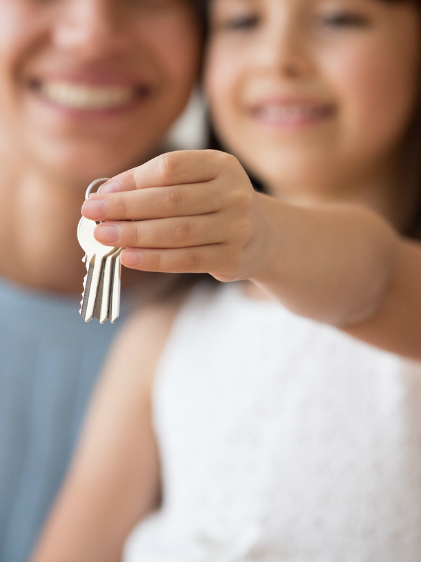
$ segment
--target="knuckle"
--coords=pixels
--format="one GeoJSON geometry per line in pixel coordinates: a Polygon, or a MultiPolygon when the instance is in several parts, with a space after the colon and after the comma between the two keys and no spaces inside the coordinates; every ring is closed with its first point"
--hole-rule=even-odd
{"type": "Polygon", "coordinates": [[[228,283],[238,280],[231,275],[222,273],[218,273],[213,276],[219,281],[224,283],[228,283]]]}
{"type": "Polygon", "coordinates": [[[188,253],[188,265],[189,269],[193,270],[197,270],[200,266],[202,262],[201,258],[198,252],[193,251],[188,253]]]}
{"type": "Polygon", "coordinates": [[[237,274],[237,270],[234,268],[232,263],[226,263],[225,266],[221,264],[221,266],[218,270],[217,275],[213,274],[219,281],[226,282],[230,282],[237,281],[239,280],[239,276],[237,274]]]}
{"type": "Polygon", "coordinates": [[[226,165],[231,167],[235,167],[235,168],[239,166],[241,167],[239,161],[235,156],[231,154],[225,153],[225,161],[226,165]]]}
{"type": "Polygon", "coordinates": [[[154,252],[149,255],[149,260],[148,258],[149,263],[149,267],[148,269],[152,271],[159,272],[161,269],[162,263],[161,256],[158,252],[154,252]]]}
{"type": "Polygon", "coordinates": [[[212,162],[218,171],[218,176],[238,165],[240,164],[237,158],[228,153],[222,151],[216,150],[208,149],[204,151],[207,156],[212,162]]]}
{"type": "Polygon", "coordinates": [[[125,188],[121,191],[135,191],[138,187],[138,182],[140,185],[143,172],[139,167],[129,171],[117,177],[121,178],[120,183],[125,188]]]}
{"type": "Polygon", "coordinates": [[[133,241],[135,246],[140,247],[142,246],[143,242],[143,235],[142,231],[141,224],[137,223],[131,226],[133,226],[133,241]]]}
{"type": "Polygon", "coordinates": [[[164,210],[168,213],[172,213],[180,208],[182,204],[182,198],[179,189],[175,188],[164,189],[162,196],[162,202],[164,210]]]}
{"type": "Polygon", "coordinates": [[[244,170],[243,169],[239,161],[235,156],[231,154],[225,153],[225,157],[224,161],[225,167],[226,169],[235,171],[242,170],[244,170]]]}
{"type": "Polygon", "coordinates": [[[190,237],[191,235],[191,228],[189,223],[185,221],[180,223],[175,226],[173,235],[174,237],[175,242],[180,243],[186,242],[190,237]]]}
{"type": "Polygon", "coordinates": [[[238,162],[237,158],[232,155],[225,152],[216,152],[215,150],[215,158],[218,162],[220,166],[221,171],[226,171],[236,167],[238,163],[238,162]]]}
{"type": "Polygon", "coordinates": [[[119,209],[121,213],[122,217],[126,218],[127,217],[128,219],[130,212],[130,206],[128,205],[127,198],[123,195],[125,194],[120,194],[119,196],[118,203],[119,209]]]}
{"type": "Polygon", "coordinates": [[[253,193],[248,189],[238,189],[235,193],[235,203],[236,207],[243,211],[246,211],[251,208],[253,200],[253,193]]]}
{"type": "Polygon", "coordinates": [[[166,153],[158,156],[158,164],[161,177],[165,180],[169,180],[176,172],[178,168],[178,158],[176,153],[166,153]]]}
{"type": "Polygon", "coordinates": [[[207,157],[214,159],[216,161],[223,161],[224,156],[225,158],[226,153],[220,150],[214,149],[206,149],[201,152],[205,153],[207,157]]]}

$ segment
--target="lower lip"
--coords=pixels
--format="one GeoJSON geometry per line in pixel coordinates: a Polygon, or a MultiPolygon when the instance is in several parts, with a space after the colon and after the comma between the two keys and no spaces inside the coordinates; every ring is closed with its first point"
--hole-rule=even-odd
{"type": "Polygon", "coordinates": [[[267,129],[274,131],[291,132],[305,130],[321,124],[329,122],[334,116],[335,112],[333,107],[325,107],[318,115],[306,116],[301,116],[292,118],[272,117],[256,110],[249,110],[248,115],[256,122],[267,129]]]}

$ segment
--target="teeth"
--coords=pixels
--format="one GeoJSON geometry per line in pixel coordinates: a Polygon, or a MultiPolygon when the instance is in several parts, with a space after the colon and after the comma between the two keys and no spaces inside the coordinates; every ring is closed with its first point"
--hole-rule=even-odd
{"type": "Polygon", "coordinates": [[[291,123],[305,119],[312,119],[320,117],[325,114],[325,108],[303,105],[291,105],[287,106],[275,105],[269,105],[264,107],[259,108],[258,113],[267,120],[286,123],[291,123]]]}
{"type": "Polygon", "coordinates": [[[134,88],[115,86],[100,87],[96,86],[77,84],[60,81],[42,82],[40,90],[43,96],[49,100],[55,103],[65,107],[77,109],[108,109],[126,105],[134,99],[135,92],[134,88]]]}

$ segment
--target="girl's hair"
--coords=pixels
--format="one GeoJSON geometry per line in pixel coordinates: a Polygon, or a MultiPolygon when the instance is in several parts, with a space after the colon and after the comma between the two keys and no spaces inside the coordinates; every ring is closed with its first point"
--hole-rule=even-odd
{"type": "Polygon", "coordinates": [[[208,12],[209,0],[190,0],[193,4],[195,8],[198,15],[200,24],[204,35],[206,36],[208,27],[208,16],[207,18],[208,12]]]}
{"type": "Polygon", "coordinates": [[[421,240],[421,86],[421,68],[418,74],[420,74],[417,99],[415,112],[408,132],[404,146],[404,154],[401,171],[408,189],[410,196],[414,206],[414,210],[404,232],[407,236],[421,240]]]}
{"type": "MultiPolygon", "coordinates": [[[[403,180],[404,185],[402,191],[408,193],[413,210],[407,223],[403,230],[403,234],[409,237],[421,240],[421,66],[419,71],[417,99],[413,117],[404,143],[404,155],[400,172],[400,176],[403,180]]],[[[196,0],[196,4],[198,8],[204,30],[207,32],[207,12],[208,6],[211,0],[196,0]]],[[[210,148],[223,150],[223,146],[214,131],[210,126],[209,144],[210,148]]],[[[410,3],[415,5],[419,10],[421,16],[421,0],[378,0],[382,2],[395,3],[410,3]]],[[[264,187],[256,178],[251,178],[254,186],[259,191],[264,191],[264,187]]]]}

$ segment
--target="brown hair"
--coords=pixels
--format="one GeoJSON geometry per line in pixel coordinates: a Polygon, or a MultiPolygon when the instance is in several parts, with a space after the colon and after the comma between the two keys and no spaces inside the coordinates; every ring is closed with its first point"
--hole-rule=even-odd
{"type": "MultiPolygon", "coordinates": [[[[408,194],[412,210],[410,214],[408,222],[403,230],[403,234],[411,238],[421,240],[421,65],[418,74],[418,89],[415,107],[412,119],[404,143],[404,147],[400,173],[403,180],[402,191],[408,194]]],[[[421,17],[421,4],[420,0],[378,0],[389,3],[402,3],[413,4],[418,10],[421,17]]]]}
{"type": "Polygon", "coordinates": [[[404,230],[404,235],[421,240],[421,89],[419,85],[416,107],[408,133],[404,145],[404,155],[402,161],[401,173],[406,185],[408,196],[410,197],[413,208],[409,221],[404,230]]]}

